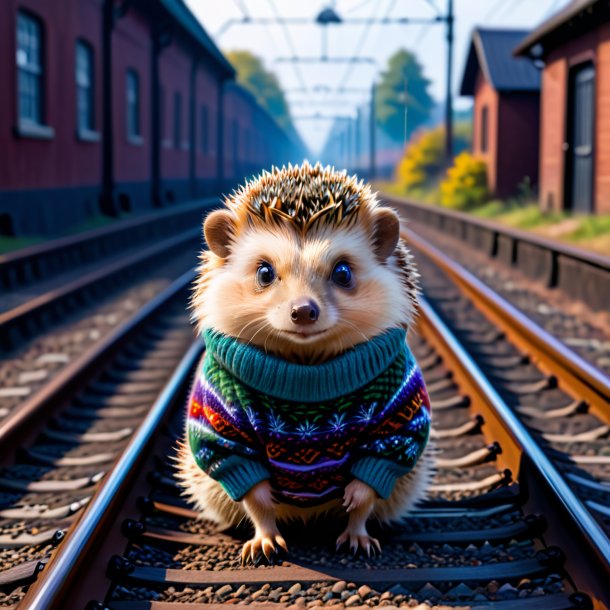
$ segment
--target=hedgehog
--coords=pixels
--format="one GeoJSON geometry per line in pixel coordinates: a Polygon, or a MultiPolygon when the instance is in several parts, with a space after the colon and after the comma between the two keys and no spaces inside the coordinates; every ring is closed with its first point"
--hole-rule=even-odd
{"type": "Polygon", "coordinates": [[[346,172],[305,162],[299,166],[275,167],[237,189],[203,222],[207,249],[203,251],[191,304],[194,319],[206,347],[188,402],[185,436],[178,449],[178,478],[186,497],[196,506],[201,517],[226,528],[248,521],[255,533],[242,547],[242,563],[270,560],[288,546],[278,526],[298,519],[306,523],[318,518],[347,521],[335,545],[370,555],[380,551],[379,541],[368,534],[367,521],[374,518],[386,525],[402,520],[425,494],[433,471],[429,448],[430,403],[420,371],[405,339],[418,307],[418,275],[412,255],[400,235],[400,219],[394,210],[379,203],[369,184],[346,172]]]}

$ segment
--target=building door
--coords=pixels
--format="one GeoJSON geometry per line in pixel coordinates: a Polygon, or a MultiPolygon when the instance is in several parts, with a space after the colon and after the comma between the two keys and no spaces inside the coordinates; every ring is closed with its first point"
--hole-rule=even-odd
{"type": "Polygon", "coordinates": [[[567,184],[567,208],[576,212],[589,213],[593,211],[593,178],[595,97],[595,70],[593,64],[586,64],[575,69],[570,77],[570,95],[568,163],[567,184]]]}

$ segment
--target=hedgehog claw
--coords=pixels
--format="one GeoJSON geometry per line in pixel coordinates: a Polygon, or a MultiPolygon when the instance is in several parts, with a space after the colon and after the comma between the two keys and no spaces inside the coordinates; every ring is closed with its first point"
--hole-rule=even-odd
{"type": "Polygon", "coordinates": [[[265,559],[268,563],[272,562],[273,558],[280,553],[280,548],[288,552],[287,544],[281,535],[279,533],[275,534],[258,534],[253,538],[245,543],[242,549],[241,558],[242,567],[250,563],[257,565],[265,559]]]}
{"type": "Polygon", "coordinates": [[[336,550],[338,551],[345,543],[349,543],[349,551],[354,557],[361,549],[369,558],[381,553],[381,547],[378,540],[366,534],[355,534],[349,531],[349,528],[339,536],[336,543],[336,550]]]}

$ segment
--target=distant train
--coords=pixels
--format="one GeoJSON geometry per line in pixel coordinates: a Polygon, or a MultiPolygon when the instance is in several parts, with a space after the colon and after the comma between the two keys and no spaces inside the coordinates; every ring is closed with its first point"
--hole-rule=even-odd
{"type": "Polygon", "coordinates": [[[253,96],[235,82],[235,71],[182,0],[6,0],[0,4],[0,38],[5,44],[0,60],[0,235],[56,234],[101,212],[115,214],[121,211],[139,211],[199,197],[217,195],[263,167],[303,159],[307,151],[296,135],[283,130],[257,103],[253,96]]]}

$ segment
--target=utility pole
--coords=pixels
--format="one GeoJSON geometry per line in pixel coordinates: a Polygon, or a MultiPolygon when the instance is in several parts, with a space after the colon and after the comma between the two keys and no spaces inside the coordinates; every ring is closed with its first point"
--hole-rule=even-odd
{"type": "Polygon", "coordinates": [[[447,29],[446,40],[447,38],[447,72],[445,118],[445,155],[446,163],[449,164],[453,154],[453,119],[452,96],[452,66],[453,44],[454,39],[453,32],[454,19],[453,6],[453,0],[448,0],[448,7],[446,19],[447,29]]]}

